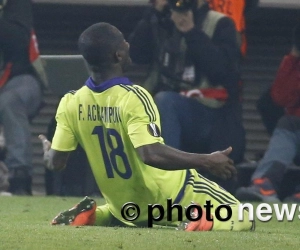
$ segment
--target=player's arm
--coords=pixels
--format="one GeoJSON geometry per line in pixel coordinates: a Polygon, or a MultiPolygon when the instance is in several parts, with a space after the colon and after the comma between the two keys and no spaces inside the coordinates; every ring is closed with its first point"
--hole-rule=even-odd
{"type": "Polygon", "coordinates": [[[54,135],[52,139],[52,143],[43,135],[39,135],[39,139],[41,140],[43,146],[44,156],[44,160],[46,167],[50,170],[61,170],[65,168],[69,155],[73,151],[77,148],[78,143],[69,125],[68,119],[66,113],[66,108],[68,104],[70,99],[74,93],[70,92],[65,95],[61,100],[57,109],[56,116],[55,115],[56,123],[56,127],[54,135]]]}
{"type": "Polygon", "coordinates": [[[199,169],[208,171],[222,178],[228,178],[236,176],[236,171],[233,165],[233,161],[226,156],[231,152],[231,147],[221,152],[215,152],[211,154],[196,154],[180,151],[163,144],[163,139],[160,132],[160,124],[159,113],[155,104],[151,96],[147,91],[140,87],[133,87],[131,101],[125,109],[127,113],[124,116],[124,121],[126,122],[130,139],[144,163],[154,167],[166,170],[199,169]],[[130,103],[134,103],[130,106],[129,105],[130,103]]]}
{"type": "Polygon", "coordinates": [[[160,143],[153,143],[155,144],[145,145],[137,148],[138,153],[145,164],[161,169],[166,170],[196,169],[200,169],[211,173],[221,178],[226,179],[230,178],[235,177],[237,173],[232,160],[228,156],[232,150],[231,147],[223,151],[219,151],[208,154],[201,154],[189,153],[181,151],[160,143]]]}

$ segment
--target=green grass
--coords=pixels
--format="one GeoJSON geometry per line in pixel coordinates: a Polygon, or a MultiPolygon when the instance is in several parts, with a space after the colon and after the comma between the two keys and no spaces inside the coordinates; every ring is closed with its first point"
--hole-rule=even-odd
{"type": "MultiPolygon", "coordinates": [[[[49,222],[59,212],[76,204],[81,198],[45,197],[33,196],[35,197],[0,197],[0,249],[6,250],[11,249],[15,250],[20,249],[37,250],[72,249],[166,249],[240,249],[244,250],[249,249],[253,250],[260,249],[300,249],[300,240],[299,233],[300,223],[298,217],[299,209],[297,208],[294,222],[278,222],[274,220],[266,223],[258,222],[256,232],[193,232],[189,233],[172,229],[150,228],[139,229],[125,228],[85,227],[55,226],[51,226],[49,222]]],[[[96,199],[98,204],[103,203],[102,199],[96,199]]]]}

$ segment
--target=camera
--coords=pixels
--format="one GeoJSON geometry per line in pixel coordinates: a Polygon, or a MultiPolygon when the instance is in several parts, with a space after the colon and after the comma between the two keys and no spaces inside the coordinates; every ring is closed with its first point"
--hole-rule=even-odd
{"type": "Polygon", "coordinates": [[[174,10],[180,12],[184,12],[189,10],[196,9],[197,5],[197,0],[168,0],[169,7],[174,10]]]}

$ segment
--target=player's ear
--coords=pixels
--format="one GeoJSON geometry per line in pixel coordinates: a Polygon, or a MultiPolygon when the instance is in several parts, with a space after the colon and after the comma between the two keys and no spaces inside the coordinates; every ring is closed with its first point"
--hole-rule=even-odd
{"type": "Polygon", "coordinates": [[[123,59],[123,55],[122,50],[117,50],[115,53],[115,57],[116,63],[118,63],[122,61],[123,59]]]}

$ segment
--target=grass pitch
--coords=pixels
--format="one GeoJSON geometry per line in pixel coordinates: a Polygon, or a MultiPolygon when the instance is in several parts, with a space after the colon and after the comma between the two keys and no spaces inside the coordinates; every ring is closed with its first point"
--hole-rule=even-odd
{"type": "MultiPolygon", "coordinates": [[[[68,249],[72,250],[83,249],[151,249],[223,249],[240,249],[244,250],[249,249],[253,250],[258,249],[300,249],[300,239],[299,235],[300,221],[298,217],[299,209],[297,208],[294,221],[290,222],[285,221],[281,222],[277,222],[274,218],[269,222],[257,222],[256,232],[193,232],[189,233],[172,229],[150,228],[139,229],[127,228],[85,227],[55,226],[50,225],[51,219],[59,212],[71,207],[82,198],[46,197],[35,196],[31,197],[15,197],[0,197],[0,249],[25,250],[53,250],[68,249]]],[[[96,198],[98,204],[104,203],[102,199],[96,198]]]]}

